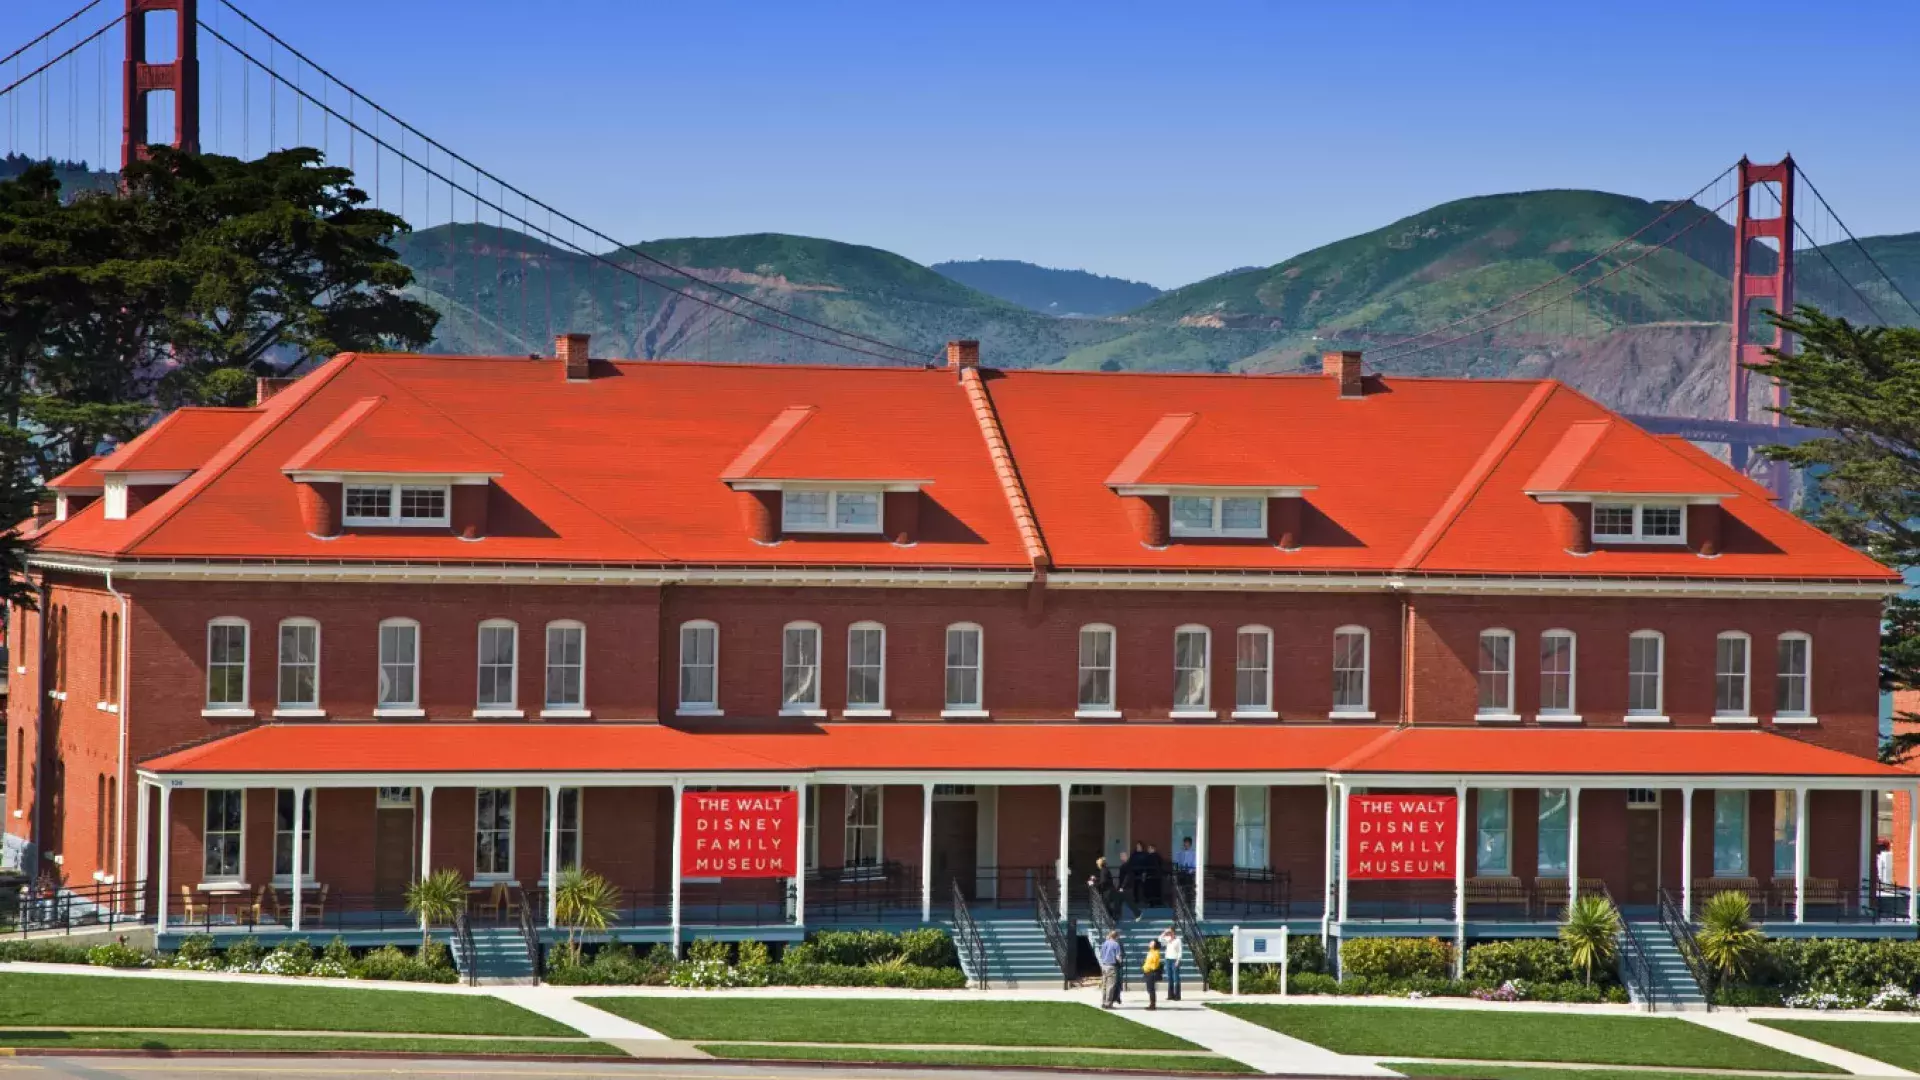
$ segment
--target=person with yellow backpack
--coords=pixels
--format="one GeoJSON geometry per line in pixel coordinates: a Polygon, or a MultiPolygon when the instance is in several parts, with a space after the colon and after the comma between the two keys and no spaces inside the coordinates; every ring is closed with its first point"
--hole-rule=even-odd
{"type": "Polygon", "coordinates": [[[1142,970],[1143,980],[1149,1001],[1148,1010],[1157,1009],[1157,990],[1163,971],[1163,956],[1159,940],[1155,939],[1149,942],[1148,950],[1143,961],[1142,970]]]}

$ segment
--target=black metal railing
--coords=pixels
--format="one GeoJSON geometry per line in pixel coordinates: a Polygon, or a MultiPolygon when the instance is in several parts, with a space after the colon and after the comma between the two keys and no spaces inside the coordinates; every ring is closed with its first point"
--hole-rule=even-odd
{"type": "Polygon", "coordinates": [[[1655,1005],[1651,966],[1641,947],[1634,929],[1623,921],[1620,936],[1620,955],[1622,970],[1626,983],[1645,1011],[1654,1012],[1655,1005]]]}
{"type": "Polygon", "coordinates": [[[957,878],[974,908],[1008,908],[1024,910],[1031,907],[1037,890],[1042,884],[1051,885],[1056,878],[1056,868],[1052,866],[996,866],[978,867],[971,876],[957,878]]]}
{"type": "Polygon", "coordinates": [[[526,950],[528,962],[534,984],[538,985],[541,980],[541,950],[539,936],[532,918],[531,905],[523,895],[518,911],[518,929],[526,950]]]}
{"type": "MultiPolygon", "coordinates": [[[[293,923],[290,893],[285,889],[230,893],[190,890],[163,899],[168,909],[168,930],[212,932],[223,931],[290,931],[293,923]]],[[[408,913],[403,894],[331,894],[308,888],[303,891],[301,933],[339,933],[357,931],[390,931],[419,926],[418,916],[408,913]]]]}
{"type": "Polygon", "coordinates": [[[1076,976],[1076,951],[1069,928],[1064,925],[1047,883],[1039,882],[1035,889],[1033,899],[1033,913],[1062,974],[1063,989],[1071,988],[1076,976]]]}
{"type": "Polygon", "coordinates": [[[1246,868],[1227,865],[1215,865],[1206,867],[1206,900],[1209,917],[1228,915],[1256,915],[1285,918],[1290,915],[1291,901],[1290,894],[1291,882],[1290,873],[1266,868],[1246,868]]]}
{"type": "MultiPolygon", "coordinates": [[[[1844,924],[1862,923],[1871,924],[1887,921],[1905,922],[1907,890],[1883,882],[1869,881],[1844,885],[1833,879],[1809,878],[1805,894],[1805,921],[1844,924]]],[[[1765,890],[1733,890],[1747,892],[1756,919],[1764,921],[1790,921],[1795,918],[1798,896],[1797,884],[1791,878],[1777,881],[1765,890]]],[[[1711,897],[1695,889],[1696,907],[1711,897]]]]}
{"type": "Polygon", "coordinates": [[[1206,937],[1195,915],[1189,894],[1192,888],[1192,879],[1180,874],[1177,886],[1172,892],[1175,922],[1182,940],[1185,953],[1194,957],[1194,961],[1202,986],[1205,986],[1210,972],[1206,937]]]}
{"type": "MultiPolygon", "coordinates": [[[[1452,881],[1355,881],[1350,883],[1346,919],[1353,922],[1446,922],[1456,918],[1456,890],[1452,881]]],[[[1490,923],[1555,922],[1564,919],[1569,898],[1564,880],[1544,879],[1538,885],[1510,879],[1468,879],[1465,900],[1468,921],[1490,923]]],[[[1208,905],[1210,917],[1214,904],[1210,886],[1208,905]]],[[[1588,892],[1598,886],[1583,886],[1588,892]]]]}
{"type": "Polygon", "coordinates": [[[478,986],[477,961],[477,953],[472,935],[471,924],[466,912],[462,909],[455,917],[452,936],[452,941],[457,967],[469,986],[478,986]]]}
{"type": "Polygon", "coordinates": [[[951,883],[952,901],[953,931],[956,947],[965,960],[979,989],[987,989],[989,985],[985,945],[978,925],[973,917],[965,894],[956,880],[951,883]]]}
{"type": "Polygon", "coordinates": [[[138,913],[146,882],[98,883],[70,886],[44,881],[35,883],[22,883],[0,887],[0,924],[20,933],[105,929],[112,930],[121,925],[147,923],[151,918],[138,913]]]}
{"type": "Polygon", "coordinates": [[[899,912],[918,912],[922,905],[920,868],[892,861],[882,863],[820,868],[809,871],[806,886],[806,915],[808,923],[867,920],[899,912]]]}
{"type": "Polygon", "coordinates": [[[1662,889],[1659,900],[1659,917],[1663,930],[1675,944],[1690,975],[1706,1000],[1706,1006],[1709,1011],[1713,1009],[1714,982],[1711,978],[1700,949],[1693,923],[1669,890],[1662,889]]]}

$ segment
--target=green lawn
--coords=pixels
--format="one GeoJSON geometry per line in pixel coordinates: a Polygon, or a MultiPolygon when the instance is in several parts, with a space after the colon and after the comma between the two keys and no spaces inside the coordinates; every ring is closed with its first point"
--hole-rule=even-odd
{"type": "Polygon", "coordinates": [[[0,1031],[0,1047],[20,1049],[222,1050],[276,1052],[348,1051],[429,1053],[458,1057],[472,1057],[501,1054],[545,1055],[625,1056],[621,1050],[601,1042],[507,1039],[375,1037],[355,1036],[246,1035],[97,1031],[51,1031],[0,1031]]]}
{"type": "Polygon", "coordinates": [[[565,1037],[579,1036],[575,1030],[506,1002],[487,997],[418,992],[149,979],[107,976],[0,973],[0,1025],[60,1027],[117,1024],[133,1027],[199,1027],[253,1030],[304,1030],[565,1037]]]}
{"type": "Polygon", "coordinates": [[[1214,1005],[1221,1011],[1341,1053],[1375,1056],[1398,1055],[1447,1058],[1815,1072],[1836,1072],[1840,1070],[1678,1019],[1515,1012],[1506,1013],[1401,1007],[1294,1005],[1214,1005]]]}
{"type": "Polygon", "coordinates": [[[984,1067],[1015,1066],[1102,1071],[1133,1070],[1157,1074],[1176,1073],[1247,1073],[1255,1071],[1231,1059],[1217,1056],[1142,1054],[1127,1055],[1093,1052],[1057,1051],[952,1051],[726,1044],[700,1044],[698,1048],[719,1058],[917,1064],[984,1067]]]}
{"type": "Polygon", "coordinates": [[[1066,1002],[980,1002],[830,999],[759,1000],[735,998],[587,997],[583,1001],[652,1028],[672,1038],[721,1042],[746,1041],[881,1044],[940,1044],[1045,1047],[1199,1050],[1203,1048],[1088,1005],[1066,1002]]]}
{"type": "Polygon", "coordinates": [[[1757,1019],[1752,1022],[1848,1050],[1903,1069],[1920,1072],[1920,1022],[1777,1019],[1757,1019]]]}
{"type": "MultiPolygon", "coordinates": [[[[1414,1062],[1385,1062],[1384,1067],[1411,1077],[1462,1077],[1474,1080],[1728,1080],[1728,1074],[1631,1070],[1508,1067],[1414,1062]]],[[[1760,1076],[1741,1076],[1736,1080],[1768,1080],[1760,1076]]]]}

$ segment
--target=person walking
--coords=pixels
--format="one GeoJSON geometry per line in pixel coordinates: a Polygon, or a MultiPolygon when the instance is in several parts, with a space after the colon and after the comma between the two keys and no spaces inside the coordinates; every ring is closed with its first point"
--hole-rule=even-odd
{"type": "Polygon", "coordinates": [[[1155,907],[1166,906],[1169,902],[1163,894],[1163,886],[1166,876],[1166,864],[1155,845],[1147,844],[1145,857],[1147,882],[1144,889],[1148,905],[1155,907]]]}
{"type": "Polygon", "coordinates": [[[1184,952],[1183,941],[1176,927],[1169,926],[1157,939],[1163,955],[1167,985],[1167,1000],[1172,1002],[1181,1000],[1181,968],[1184,952]]]}
{"type": "Polygon", "coordinates": [[[1121,894],[1115,883],[1113,872],[1108,866],[1106,858],[1102,856],[1095,859],[1094,870],[1087,882],[1091,902],[1100,904],[1107,913],[1110,920],[1117,922],[1121,904],[1121,894]]]}
{"type": "Polygon", "coordinates": [[[1148,1010],[1152,1011],[1157,1009],[1157,988],[1162,976],[1163,962],[1161,946],[1158,938],[1150,941],[1147,953],[1143,961],[1142,970],[1143,980],[1149,1001],[1148,1010]]]}
{"type": "Polygon", "coordinates": [[[1119,1004],[1121,991],[1120,972],[1122,953],[1118,931],[1110,931],[1101,945],[1097,957],[1101,972],[1102,1009],[1111,1009],[1119,1004]]]}
{"type": "MultiPolygon", "coordinates": [[[[1121,872],[1121,885],[1127,904],[1133,909],[1133,917],[1136,921],[1144,917],[1143,896],[1147,878],[1150,873],[1146,845],[1136,840],[1133,851],[1124,863],[1121,872]]],[[[1116,909],[1116,922],[1119,915],[1116,909]]]]}
{"type": "Polygon", "coordinates": [[[1893,885],[1893,857],[1890,842],[1883,839],[1876,842],[1876,852],[1874,860],[1874,880],[1880,886],[1884,887],[1893,885]]]}

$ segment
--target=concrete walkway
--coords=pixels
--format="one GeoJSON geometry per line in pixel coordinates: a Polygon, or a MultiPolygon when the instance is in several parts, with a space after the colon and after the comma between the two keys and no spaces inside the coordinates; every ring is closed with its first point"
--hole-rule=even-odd
{"type": "MultiPolygon", "coordinates": [[[[1746,1017],[1717,1012],[1676,1014],[1681,1018],[1693,1023],[1805,1058],[1842,1069],[1854,1075],[1882,1077],[1914,1077],[1915,1073],[1832,1045],[1755,1023],[1746,1017]]],[[[1920,1038],[1920,1025],[1916,1025],[1916,1038],[1920,1038]]]]}
{"type": "Polygon", "coordinates": [[[1152,1012],[1142,1007],[1124,1007],[1113,1011],[1116,1015],[1188,1041],[1266,1073],[1319,1076],[1390,1077],[1399,1075],[1366,1059],[1339,1054],[1215,1010],[1196,1002],[1164,1003],[1152,1012]]]}
{"type": "Polygon", "coordinates": [[[578,1000],[571,988],[544,986],[502,986],[490,988],[492,996],[572,1028],[589,1038],[614,1045],[632,1056],[650,1058],[709,1058],[691,1043],[671,1039],[656,1030],[578,1000]]]}

